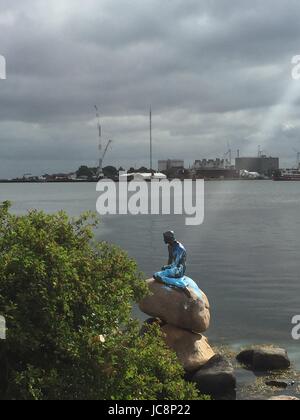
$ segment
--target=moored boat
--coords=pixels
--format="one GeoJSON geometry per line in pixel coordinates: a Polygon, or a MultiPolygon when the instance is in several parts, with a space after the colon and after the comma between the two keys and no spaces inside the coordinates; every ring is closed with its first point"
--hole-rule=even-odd
{"type": "Polygon", "coordinates": [[[275,181],[300,181],[300,168],[298,169],[286,169],[278,171],[275,174],[274,172],[273,179],[275,181]]]}

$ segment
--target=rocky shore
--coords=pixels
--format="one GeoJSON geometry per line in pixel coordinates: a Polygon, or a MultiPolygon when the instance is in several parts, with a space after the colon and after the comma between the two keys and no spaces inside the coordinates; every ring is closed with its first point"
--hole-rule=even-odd
{"type": "Polygon", "coordinates": [[[195,383],[202,394],[208,395],[217,400],[252,399],[289,400],[296,400],[300,393],[300,378],[290,370],[291,364],[287,352],[283,349],[270,346],[255,347],[243,350],[237,355],[232,354],[227,355],[217,349],[213,349],[208,340],[203,334],[210,328],[210,306],[209,301],[205,293],[201,291],[202,295],[202,300],[190,288],[189,295],[178,289],[168,287],[150,278],[147,282],[151,293],[139,305],[142,312],[151,317],[145,324],[143,331],[147,324],[157,322],[163,331],[167,345],[175,352],[186,373],[186,380],[195,383]],[[240,383],[247,378],[243,391],[240,383]],[[289,374],[295,379],[287,379],[289,374]],[[246,394],[247,386],[249,395],[246,394]],[[290,390],[292,395],[287,395],[290,390]]]}

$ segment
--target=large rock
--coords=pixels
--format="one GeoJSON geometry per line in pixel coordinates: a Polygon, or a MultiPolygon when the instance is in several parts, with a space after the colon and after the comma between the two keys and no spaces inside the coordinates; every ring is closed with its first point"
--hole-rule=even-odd
{"type": "Polygon", "coordinates": [[[289,384],[287,381],[286,381],[271,380],[266,382],[266,385],[273,388],[280,388],[284,389],[288,388],[289,384]]]}
{"type": "Polygon", "coordinates": [[[192,373],[196,371],[208,362],[215,354],[205,337],[170,325],[166,325],[161,328],[165,335],[165,339],[168,346],[175,351],[180,362],[187,373],[192,373]]]}
{"type": "Polygon", "coordinates": [[[269,401],[299,401],[299,399],[295,397],[289,396],[276,396],[271,398],[270,397],[269,401]]]}
{"type": "Polygon", "coordinates": [[[189,289],[192,298],[188,298],[184,292],[178,289],[168,287],[152,279],[147,281],[150,289],[150,295],[140,302],[140,310],[152,317],[157,317],[169,324],[170,324],[179,328],[186,329],[200,334],[204,332],[209,328],[210,322],[210,306],[206,296],[203,292],[203,300],[201,300],[197,297],[192,289],[189,289]]]}
{"type": "Polygon", "coordinates": [[[195,382],[200,392],[204,394],[209,395],[217,399],[227,398],[230,399],[232,395],[234,399],[236,395],[235,393],[237,384],[237,382],[232,364],[226,359],[220,355],[216,355],[205,364],[192,378],[192,382],[195,382]]]}
{"type": "Polygon", "coordinates": [[[279,348],[265,347],[253,349],[243,351],[237,356],[237,360],[249,368],[255,371],[264,371],[285,370],[290,368],[291,364],[287,354],[286,350],[279,348]]]}

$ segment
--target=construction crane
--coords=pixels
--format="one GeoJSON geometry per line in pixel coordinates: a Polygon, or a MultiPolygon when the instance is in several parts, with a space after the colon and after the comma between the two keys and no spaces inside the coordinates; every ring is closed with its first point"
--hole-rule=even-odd
{"type": "Polygon", "coordinates": [[[258,145],[258,158],[261,158],[263,153],[262,148],[261,150],[261,145],[258,145]]]}
{"type": "Polygon", "coordinates": [[[103,162],[104,160],[110,145],[112,144],[112,140],[108,140],[108,141],[105,148],[103,153],[101,157],[100,158],[99,163],[98,174],[97,172],[98,179],[104,177],[103,170],[103,162]]]}
{"type": "Polygon", "coordinates": [[[103,171],[103,162],[108,150],[108,149],[112,142],[112,140],[108,140],[108,141],[104,149],[104,151],[102,154],[103,149],[102,134],[102,126],[100,120],[100,114],[97,105],[95,105],[97,122],[98,135],[99,139],[99,162],[97,170],[97,178],[101,180],[104,176],[103,171]]]}
{"type": "Polygon", "coordinates": [[[224,157],[225,163],[224,161],[225,168],[231,168],[232,164],[232,150],[228,141],[228,150],[225,154],[224,157]]]}
{"type": "Polygon", "coordinates": [[[297,163],[296,161],[297,169],[299,169],[300,167],[300,154],[299,150],[293,149],[297,155],[297,163]]]}

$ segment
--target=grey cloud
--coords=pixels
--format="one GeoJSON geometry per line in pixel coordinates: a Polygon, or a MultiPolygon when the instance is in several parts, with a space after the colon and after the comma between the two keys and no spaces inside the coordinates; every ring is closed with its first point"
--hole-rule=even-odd
{"type": "Polygon", "coordinates": [[[298,144],[297,130],[283,131],[279,128],[288,121],[296,126],[299,113],[299,95],[295,97],[288,115],[276,115],[271,134],[267,137],[264,126],[266,119],[272,121],[273,106],[281,103],[292,83],[291,76],[291,56],[300,54],[298,42],[300,34],[300,6],[297,0],[257,0],[247,3],[235,0],[123,0],[63,0],[59,2],[2,0],[0,4],[0,29],[3,35],[0,42],[0,53],[7,57],[8,79],[0,82],[0,176],[20,175],[24,167],[31,166],[31,173],[50,165],[54,170],[72,170],[81,162],[95,162],[96,138],[93,104],[99,103],[107,136],[113,137],[115,142],[108,158],[109,162],[116,165],[145,164],[148,158],[148,129],[147,112],[151,103],[154,109],[155,158],[184,157],[188,163],[196,157],[223,155],[229,141],[233,149],[241,148],[246,153],[256,153],[258,140],[264,142],[269,153],[282,155],[286,164],[293,162],[293,150],[298,144]]]}

